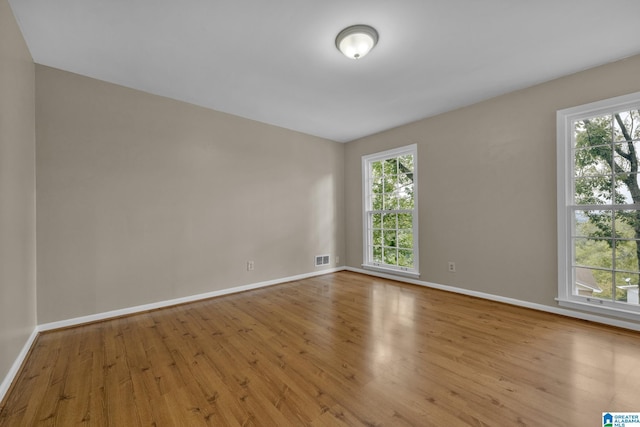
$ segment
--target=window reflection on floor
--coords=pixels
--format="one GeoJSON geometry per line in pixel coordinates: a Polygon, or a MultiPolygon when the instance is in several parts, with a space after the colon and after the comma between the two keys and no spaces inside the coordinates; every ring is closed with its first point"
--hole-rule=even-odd
{"type": "Polygon", "coordinates": [[[371,311],[373,344],[373,358],[376,365],[380,366],[399,359],[408,352],[412,351],[415,346],[415,306],[416,302],[414,294],[407,289],[376,283],[372,291],[372,304],[371,311]]]}

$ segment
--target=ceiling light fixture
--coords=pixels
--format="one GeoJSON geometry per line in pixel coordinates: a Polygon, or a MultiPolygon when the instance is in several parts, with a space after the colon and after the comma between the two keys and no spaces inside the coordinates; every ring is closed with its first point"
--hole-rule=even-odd
{"type": "Polygon", "coordinates": [[[335,42],[337,48],[347,57],[353,59],[359,59],[365,56],[378,42],[378,33],[373,27],[366,25],[353,25],[342,30],[337,36],[335,42]]]}

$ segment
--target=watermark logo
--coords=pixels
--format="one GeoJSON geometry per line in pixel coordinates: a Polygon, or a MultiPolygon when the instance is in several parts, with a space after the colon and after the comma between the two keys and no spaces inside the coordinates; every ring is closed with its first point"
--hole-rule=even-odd
{"type": "Polygon", "coordinates": [[[602,427],[640,427],[640,412],[602,412],[602,427]]]}

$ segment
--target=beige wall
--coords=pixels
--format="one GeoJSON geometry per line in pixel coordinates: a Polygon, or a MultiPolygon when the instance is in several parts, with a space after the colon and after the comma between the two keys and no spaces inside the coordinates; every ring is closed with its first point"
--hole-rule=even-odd
{"type": "MultiPolygon", "coordinates": [[[[554,306],[556,287],[555,110],[640,90],[640,57],[633,57],[391,130],[344,145],[41,66],[36,66],[37,105],[38,259],[38,324],[316,271],[312,256],[323,253],[342,256],[350,266],[360,267],[362,254],[361,155],[412,143],[419,143],[421,280],[554,306]],[[447,273],[447,261],[456,261],[458,272],[447,273]],[[256,271],[247,272],[245,261],[255,260],[256,271]]],[[[6,1],[2,0],[2,115],[19,115],[0,130],[2,138],[2,233],[11,236],[2,242],[2,322],[0,373],[34,324],[33,217],[33,113],[33,68],[6,1]]]]}
{"type": "Polygon", "coordinates": [[[343,199],[344,145],[42,66],[36,66],[37,107],[38,299],[38,320],[39,324],[317,271],[313,264],[315,254],[344,255],[343,199]],[[255,271],[246,272],[246,260],[255,261],[255,271]]]}
{"type": "Polygon", "coordinates": [[[347,265],[359,268],[362,261],[361,156],[390,148],[414,143],[418,144],[419,173],[420,257],[421,280],[553,306],[557,290],[556,189],[556,110],[628,93],[640,91],[640,56],[599,67],[358,140],[347,144],[345,156],[345,180],[347,265]],[[456,261],[457,273],[448,273],[447,261],[456,261]]]}
{"type": "Polygon", "coordinates": [[[35,179],[35,122],[34,65],[7,1],[0,0],[0,383],[4,378],[36,325],[35,179]]]}

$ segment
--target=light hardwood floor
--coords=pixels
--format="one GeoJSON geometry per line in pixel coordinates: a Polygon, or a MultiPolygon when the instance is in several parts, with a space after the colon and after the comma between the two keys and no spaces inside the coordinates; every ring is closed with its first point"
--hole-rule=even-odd
{"type": "Polygon", "coordinates": [[[377,426],[481,426],[599,426],[602,411],[640,411],[640,334],[526,309],[348,272],[342,272],[39,335],[0,412],[0,426],[45,425],[144,426],[327,426],[354,425],[377,426]]]}

